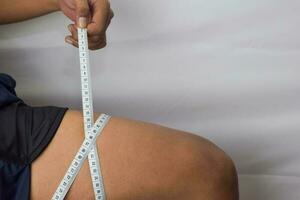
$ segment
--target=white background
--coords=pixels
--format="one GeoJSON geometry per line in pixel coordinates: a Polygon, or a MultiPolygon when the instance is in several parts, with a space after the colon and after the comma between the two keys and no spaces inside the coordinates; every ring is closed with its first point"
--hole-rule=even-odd
{"type": "MultiPolygon", "coordinates": [[[[105,49],[92,52],[91,59],[95,110],[113,115],[151,122],[191,132],[208,138],[225,150],[235,160],[239,173],[241,200],[300,200],[300,161],[299,157],[300,131],[300,43],[299,39],[300,31],[300,2],[296,0],[257,0],[247,1],[229,0],[225,1],[209,0],[124,0],[111,2],[115,15],[108,32],[108,45],[105,49]]],[[[54,13],[33,20],[0,27],[0,50],[1,72],[8,73],[17,80],[17,92],[28,103],[34,105],[48,105],[67,106],[81,110],[79,67],[77,50],[64,42],[69,20],[59,13],[54,13]]]]}

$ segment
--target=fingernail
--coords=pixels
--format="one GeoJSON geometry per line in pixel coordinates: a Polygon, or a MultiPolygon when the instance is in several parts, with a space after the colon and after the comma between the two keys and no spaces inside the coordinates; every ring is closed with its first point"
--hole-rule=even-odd
{"type": "Polygon", "coordinates": [[[70,38],[66,38],[65,41],[66,42],[70,44],[73,44],[72,40],[70,38]]]}
{"type": "Polygon", "coordinates": [[[85,17],[79,17],[78,22],[78,26],[81,28],[86,28],[87,24],[87,18],[85,17]]]}

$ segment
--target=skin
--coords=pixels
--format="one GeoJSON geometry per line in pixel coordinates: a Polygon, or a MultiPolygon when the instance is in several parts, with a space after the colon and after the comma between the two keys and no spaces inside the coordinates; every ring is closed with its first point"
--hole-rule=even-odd
{"type": "MultiPolygon", "coordinates": [[[[190,133],[150,123],[115,116],[113,116],[104,128],[102,134],[97,140],[97,144],[106,195],[108,200],[146,200],[150,199],[165,200],[175,200],[179,199],[192,200],[204,199],[209,200],[238,200],[238,195],[235,171],[230,160],[222,150],[206,139],[190,133]]],[[[31,200],[37,200],[50,199],[60,182],[84,138],[82,112],[70,110],[66,114],[57,132],[52,141],[39,157],[32,163],[31,200]]],[[[71,187],[66,199],[83,200],[94,199],[87,159],[84,164],[71,187]]],[[[101,114],[96,112],[95,119],[101,114]]]]}
{"type": "MultiPolygon", "coordinates": [[[[194,134],[150,123],[116,116],[112,116],[96,143],[100,157],[106,195],[108,200],[170,200],[184,199],[189,200],[238,200],[238,184],[236,170],[232,161],[226,153],[211,142],[204,138],[194,134]]],[[[75,23],[68,25],[70,33],[64,40],[77,48],[77,27],[86,27],[88,31],[89,49],[94,50],[102,48],[106,45],[106,32],[113,14],[108,0],[2,0],[0,8],[0,25],[25,20],[60,10],[75,23]]],[[[82,113],[79,111],[69,110],[65,115],[54,137],[48,146],[32,164],[31,191],[31,199],[43,200],[50,199],[82,142],[84,138],[82,113]]],[[[94,199],[88,163],[86,160],[65,199],[82,200],[94,199]]],[[[101,114],[96,112],[95,118],[101,114]]]]}
{"type": "Polygon", "coordinates": [[[71,44],[76,47],[78,47],[77,26],[83,27],[87,28],[88,34],[89,45],[89,49],[94,50],[102,48],[106,45],[106,34],[105,32],[109,26],[110,22],[114,15],[112,10],[110,8],[110,3],[106,0],[90,0],[86,1],[82,0],[58,0],[58,4],[62,12],[69,18],[73,21],[82,17],[86,18],[83,24],[80,24],[78,20],[76,24],[69,24],[68,28],[71,34],[65,38],[65,41],[71,44]]]}

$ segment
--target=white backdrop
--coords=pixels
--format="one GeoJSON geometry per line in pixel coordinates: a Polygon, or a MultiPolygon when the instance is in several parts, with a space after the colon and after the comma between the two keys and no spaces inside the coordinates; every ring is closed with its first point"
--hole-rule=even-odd
{"type": "MultiPolygon", "coordinates": [[[[111,1],[115,16],[108,31],[108,45],[105,49],[92,52],[91,57],[93,76],[95,110],[109,114],[147,121],[191,132],[208,138],[228,152],[237,164],[239,173],[241,200],[300,200],[300,175],[300,150],[299,146],[300,134],[300,70],[299,66],[300,56],[300,19],[299,14],[300,2],[296,0],[255,0],[249,1],[230,0],[224,1],[212,0],[208,1],[200,0],[129,0],[111,1]]],[[[61,13],[55,13],[25,22],[0,27],[0,48],[1,72],[10,73],[17,81],[17,91],[29,104],[66,106],[81,109],[79,69],[77,50],[64,43],[64,37],[68,32],[66,26],[70,23],[61,13]]]]}

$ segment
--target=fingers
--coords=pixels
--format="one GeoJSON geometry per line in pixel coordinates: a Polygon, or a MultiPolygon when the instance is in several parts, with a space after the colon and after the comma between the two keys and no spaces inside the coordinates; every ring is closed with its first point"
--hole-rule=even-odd
{"type": "Polygon", "coordinates": [[[89,49],[94,50],[102,48],[106,46],[106,31],[114,15],[109,3],[108,0],[75,0],[76,4],[76,10],[77,18],[76,25],[71,23],[68,27],[71,35],[67,36],[65,39],[66,42],[78,48],[78,42],[77,27],[87,28],[88,38],[88,43],[89,49]]]}
{"type": "Polygon", "coordinates": [[[74,40],[71,35],[69,35],[65,37],[65,42],[69,44],[73,45],[73,46],[78,48],[78,41],[74,40]]]}
{"type": "MultiPolygon", "coordinates": [[[[69,26],[68,24],[68,28],[70,32],[73,39],[77,41],[78,41],[78,32],[76,26],[74,24],[70,24],[69,26]]],[[[102,40],[103,37],[99,35],[90,35],[88,32],[88,40],[91,42],[98,42],[96,41],[102,40]]]]}
{"type": "MultiPolygon", "coordinates": [[[[102,40],[95,42],[91,43],[91,45],[89,45],[89,49],[92,50],[96,50],[102,48],[106,46],[106,37],[104,38],[102,38],[102,40]]],[[[70,35],[66,37],[65,40],[68,43],[78,48],[78,41],[74,40],[71,35],[70,35]]]]}
{"type": "Polygon", "coordinates": [[[79,27],[84,28],[86,28],[88,23],[88,21],[90,17],[90,9],[89,5],[88,0],[75,0],[76,10],[76,23],[79,27]]]}
{"type": "Polygon", "coordinates": [[[78,35],[76,26],[73,24],[69,24],[68,27],[69,30],[73,39],[77,41],[78,41],[78,35]]]}
{"type": "Polygon", "coordinates": [[[89,45],[89,49],[92,50],[96,50],[102,48],[106,46],[106,35],[104,35],[104,36],[96,41],[92,42],[89,41],[90,44],[91,42],[91,45],[89,45]]]}
{"type": "MultiPolygon", "coordinates": [[[[88,36],[88,45],[90,50],[94,50],[102,48],[106,46],[106,34],[105,34],[101,36],[98,35],[88,36]]],[[[70,30],[71,35],[68,35],[65,39],[66,42],[74,46],[74,47],[78,47],[78,34],[77,29],[75,25],[76,24],[71,24],[68,26],[69,32],[70,30]]]]}
{"type": "Polygon", "coordinates": [[[110,3],[106,0],[95,0],[91,5],[92,10],[93,14],[91,20],[91,22],[87,27],[89,34],[95,35],[99,34],[97,35],[103,34],[106,30],[106,25],[109,17],[110,7],[110,3]]]}
{"type": "Polygon", "coordinates": [[[91,6],[92,11],[92,15],[91,22],[87,25],[87,30],[89,37],[93,38],[98,38],[93,44],[89,44],[91,48],[99,49],[105,47],[106,45],[106,31],[114,15],[112,10],[111,10],[109,1],[107,0],[95,0],[97,1],[92,1],[91,6]]]}

